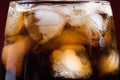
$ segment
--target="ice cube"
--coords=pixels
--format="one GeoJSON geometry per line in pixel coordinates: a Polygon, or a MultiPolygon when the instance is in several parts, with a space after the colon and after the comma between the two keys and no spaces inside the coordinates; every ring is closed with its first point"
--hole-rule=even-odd
{"type": "Polygon", "coordinates": [[[33,11],[33,16],[30,18],[34,18],[38,21],[32,22],[32,24],[30,22],[29,24],[30,20],[26,18],[25,22],[28,27],[29,27],[30,24],[32,25],[34,24],[34,25],[38,26],[39,33],[41,33],[43,38],[43,40],[39,42],[43,43],[47,41],[56,35],[60,33],[62,29],[63,29],[66,22],[65,16],[62,15],[58,13],[52,11],[46,10],[35,10],[37,11],[33,11]]]}

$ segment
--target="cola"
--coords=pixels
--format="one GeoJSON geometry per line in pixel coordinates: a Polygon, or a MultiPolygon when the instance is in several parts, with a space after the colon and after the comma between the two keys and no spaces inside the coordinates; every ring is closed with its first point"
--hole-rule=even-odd
{"type": "Polygon", "coordinates": [[[120,71],[119,66],[120,65],[119,58],[119,52],[117,46],[116,34],[113,15],[112,13],[111,6],[109,1],[88,1],[83,1],[11,1],[9,7],[8,14],[6,22],[5,35],[4,45],[2,53],[2,62],[3,66],[2,70],[2,80],[119,80],[120,71]]]}

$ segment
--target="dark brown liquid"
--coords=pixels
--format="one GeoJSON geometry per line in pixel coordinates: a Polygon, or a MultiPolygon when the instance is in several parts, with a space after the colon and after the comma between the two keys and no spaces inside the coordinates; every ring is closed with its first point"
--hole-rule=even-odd
{"type": "MultiPolygon", "coordinates": [[[[24,55],[24,60],[22,65],[23,69],[21,74],[17,76],[10,70],[6,70],[4,65],[2,65],[2,75],[1,73],[2,79],[0,80],[119,80],[120,78],[120,70],[119,65],[120,65],[117,48],[116,37],[115,33],[113,17],[103,13],[96,13],[103,18],[104,23],[108,20],[108,25],[106,22],[105,28],[107,28],[107,30],[99,31],[98,32],[93,29],[94,25],[90,26],[85,24],[91,23],[86,21],[83,25],[78,26],[74,25],[76,26],[71,25],[69,21],[65,23],[61,32],[55,35],[47,41],[42,43],[40,41],[43,37],[40,35],[47,36],[43,34],[40,34],[39,29],[37,29],[41,26],[35,26],[35,24],[33,28],[32,23],[37,23],[36,21],[40,21],[36,19],[35,18],[35,22],[34,21],[34,14],[35,12],[33,10],[33,14],[29,13],[31,14],[26,17],[26,21],[28,18],[28,22],[29,24],[29,17],[31,22],[31,26],[28,24],[26,30],[22,30],[24,32],[19,34],[25,36],[29,34],[30,37],[33,38],[33,43],[35,39],[35,41],[33,49],[29,50],[27,54],[24,55]],[[64,72],[64,71],[68,71],[67,76],[64,72]],[[59,62],[64,63],[62,64],[58,64],[59,62]],[[55,60],[57,61],[55,63],[54,59],[55,60]],[[61,74],[64,73],[65,75],[61,74]],[[72,76],[68,76],[71,75],[72,73],[72,76]],[[64,60],[68,59],[67,60],[67,61],[64,60]],[[81,72],[81,73],[78,72],[82,71],[81,72]],[[76,69],[73,68],[78,68],[76,69]],[[81,70],[79,71],[76,70],[81,70]]],[[[14,40],[9,42],[4,46],[8,46],[13,44],[16,43],[14,40]]],[[[55,1],[55,4],[59,4],[58,2],[56,3],[55,1]]],[[[61,4],[63,4],[62,1],[61,4]]],[[[34,3],[33,3],[31,4],[36,4],[34,3]]],[[[66,4],[62,5],[63,6],[66,4]]]]}

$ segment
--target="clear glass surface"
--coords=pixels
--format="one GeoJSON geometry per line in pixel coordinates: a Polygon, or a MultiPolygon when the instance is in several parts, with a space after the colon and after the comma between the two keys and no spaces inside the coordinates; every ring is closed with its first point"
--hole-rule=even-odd
{"type": "Polygon", "coordinates": [[[55,0],[57,1],[47,0],[43,1],[39,0],[34,1],[30,0],[22,1],[11,1],[9,7],[8,14],[6,22],[5,35],[4,45],[2,53],[2,80],[77,80],[119,80],[120,71],[119,66],[120,62],[119,61],[119,52],[117,48],[116,32],[115,29],[114,20],[110,3],[109,1],[97,0],[74,0],[76,1],[70,0],[55,0]]]}

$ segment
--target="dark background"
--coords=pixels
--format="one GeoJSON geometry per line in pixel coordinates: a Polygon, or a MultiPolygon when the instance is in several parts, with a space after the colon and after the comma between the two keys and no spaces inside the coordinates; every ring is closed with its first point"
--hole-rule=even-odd
{"type": "MultiPolygon", "coordinates": [[[[3,45],[4,37],[5,24],[6,20],[7,13],[8,9],[9,3],[10,0],[0,0],[0,64],[1,62],[1,54],[3,45]]],[[[117,35],[118,47],[119,53],[120,51],[120,35],[119,37],[120,33],[120,0],[109,0],[111,3],[111,5],[113,13],[115,24],[117,35]]],[[[0,67],[0,73],[1,71],[1,65],[0,67]]]]}

